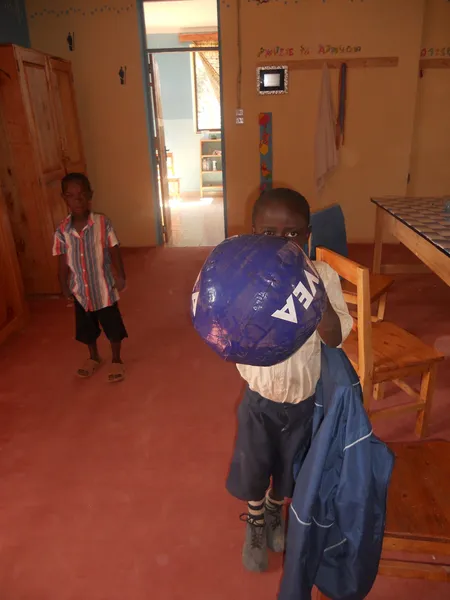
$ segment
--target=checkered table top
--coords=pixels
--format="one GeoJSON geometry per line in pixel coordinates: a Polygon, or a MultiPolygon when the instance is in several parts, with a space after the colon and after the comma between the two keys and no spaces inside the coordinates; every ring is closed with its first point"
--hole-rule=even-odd
{"type": "Polygon", "coordinates": [[[426,239],[436,247],[450,257],[450,212],[445,211],[446,203],[450,201],[450,197],[444,198],[390,197],[384,197],[382,198],[372,198],[371,201],[391,214],[407,226],[426,239]]]}

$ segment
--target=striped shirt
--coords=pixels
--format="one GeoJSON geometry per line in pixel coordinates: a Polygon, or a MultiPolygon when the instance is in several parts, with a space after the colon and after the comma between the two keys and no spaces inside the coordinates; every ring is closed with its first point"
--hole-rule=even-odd
{"type": "Polygon", "coordinates": [[[54,234],[53,256],[65,255],[70,274],[69,286],[73,295],[86,311],[96,311],[114,304],[118,301],[119,297],[112,274],[110,253],[108,249],[119,244],[110,220],[102,214],[90,213],[87,224],[79,234],[72,225],[72,219],[71,215],[62,221],[54,234]]]}

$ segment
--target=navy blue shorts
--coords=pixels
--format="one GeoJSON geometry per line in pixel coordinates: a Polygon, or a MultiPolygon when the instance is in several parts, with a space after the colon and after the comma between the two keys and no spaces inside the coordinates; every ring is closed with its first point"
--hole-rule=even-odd
{"type": "Polygon", "coordinates": [[[93,345],[101,334],[101,327],[110,342],[115,343],[121,342],[124,338],[128,337],[117,303],[111,306],[95,311],[85,311],[81,304],[74,299],[75,313],[76,341],[89,345],[93,345]]]}
{"type": "Polygon", "coordinates": [[[280,499],[292,497],[294,488],[293,467],[294,460],[297,456],[306,455],[311,442],[313,416],[314,412],[314,396],[297,404],[276,403],[247,388],[238,410],[238,429],[234,452],[226,485],[228,491],[238,499],[246,501],[255,501],[263,499],[272,479],[273,498],[280,499]]]}

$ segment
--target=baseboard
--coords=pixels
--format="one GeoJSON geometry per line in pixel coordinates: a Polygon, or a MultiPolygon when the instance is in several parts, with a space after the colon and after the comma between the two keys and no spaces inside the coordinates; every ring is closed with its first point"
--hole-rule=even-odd
{"type": "Polygon", "coordinates": [[[155,245],[140,247],[142,246],[136,247],[121,246],[121,251],[122,251],[127,254],[141,254],[159,247],[155,243],[155,245]]]}
{"type": "Polygon", "coordinates": [[[15,317],[4,327],[0,331],[0,345],[9,337],[13,334],[16,333],[24,328],[28,319],[28,311],[25,314],[15,317]]]}
{"type": "MultiPolygon", "coordinates": [[[[396,264],[405,264],[410,265],[422,264],[420,260],[411,252],[406,247],[399,243],[384,243],[382,253],[383,263],[390,262],[396,264]]],[[[369,242],[348,242],[349,258],[369,267],[372,267],[374,244],[369,242]]]]}
{"type": "Polygon", "coordinates": [[[180,195],[181,199],[196,199],[200,198],[201,194],[200,190],[192,191],[181,192],[180,195]]]}

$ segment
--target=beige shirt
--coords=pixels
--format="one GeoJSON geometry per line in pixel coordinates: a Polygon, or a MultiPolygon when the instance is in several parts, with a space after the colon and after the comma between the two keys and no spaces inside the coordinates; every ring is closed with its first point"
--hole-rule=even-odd
{"type": "MultiPolygon", "coordinates": [[[[298,351],[286,361],[270,367],[259,367],[244,365],[236,365],[243,379],[248,382],[250,389],[275,402],[296,404],[310,397],[314,392],[320,376],[321,362],[321,340],[317,330],[298,351]]],[[[352,328],[353,320],[349,313],[347,305],[344,299],[338,274],[327,264],[323,262],[314,262],[315,267],[323,282],[330,301],[341,322],[343,341],[347,338],[352,328]]]]}

